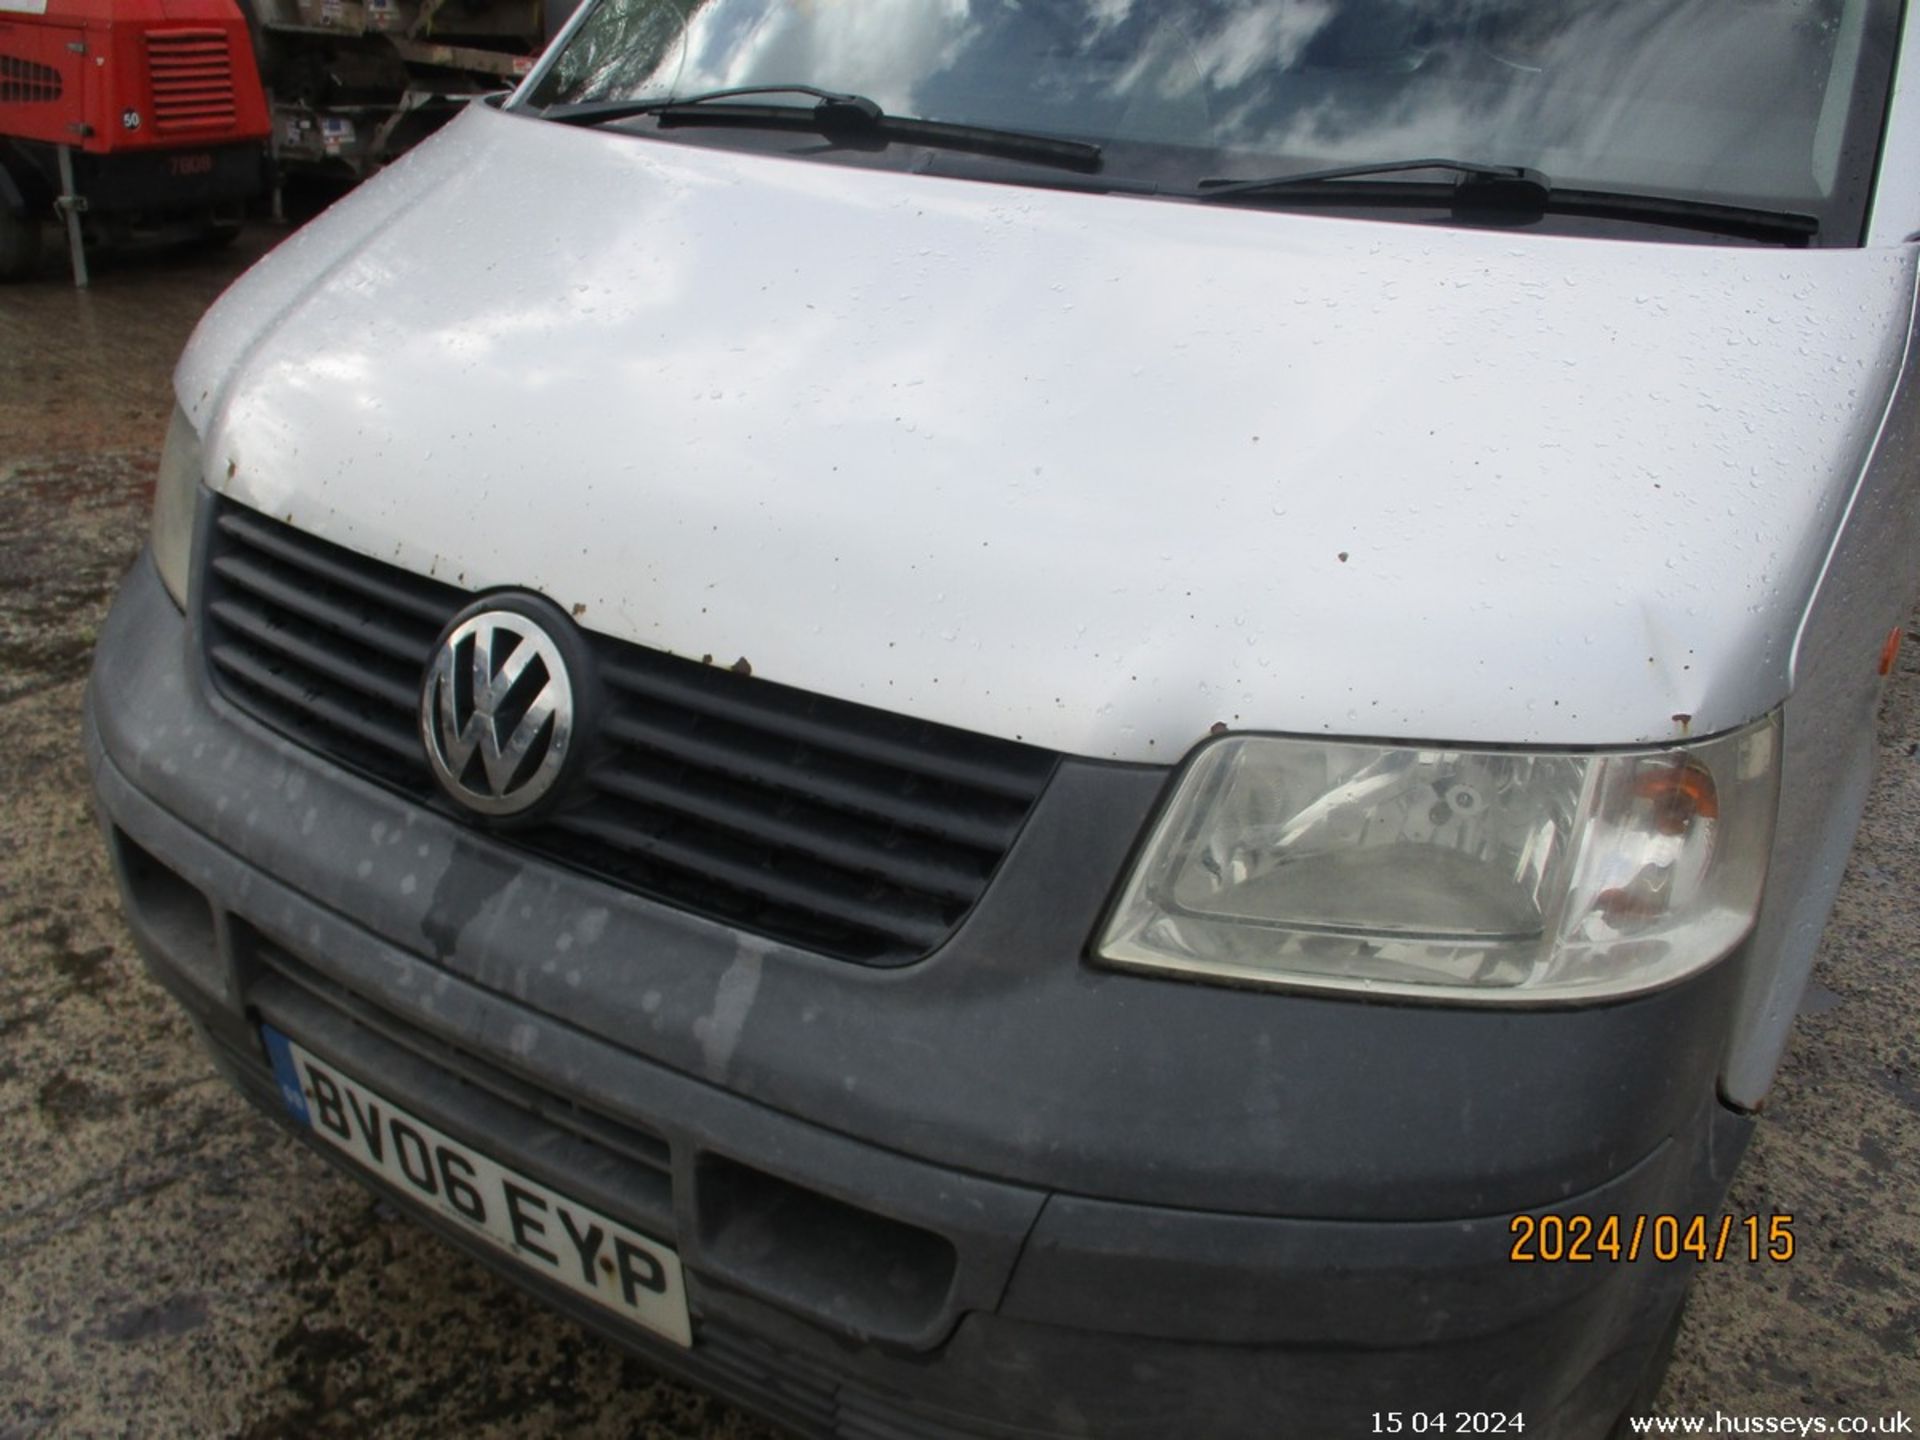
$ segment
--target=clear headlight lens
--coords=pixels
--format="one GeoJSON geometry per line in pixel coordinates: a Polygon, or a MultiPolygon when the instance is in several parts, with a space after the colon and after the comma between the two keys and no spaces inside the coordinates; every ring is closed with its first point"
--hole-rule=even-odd
{"type": "Polygon", "coordinates": [[[1718,959],[1742,939],[1755,921],[1770,846],[1777,791],[1778,728],[1772,717],[1730,734],[1677,748],[1601,753],[1483,750],[1234,736],[1211,742],[1195,757],[1128,882],[1096,950],[1114,964],[1228,979],[1473,1003],[1567,1001],[1615,997],[1669,983],[1718,959]]]}
{"type": "Polygon", "coordinates": [[[152,553],[163,584],[177,605],[186,607],[191,546],[196,498],[201,478],[202,458],[200,440],[184,412],[176,405],[165,440],[158,476],[150,537],[152,553]]]}

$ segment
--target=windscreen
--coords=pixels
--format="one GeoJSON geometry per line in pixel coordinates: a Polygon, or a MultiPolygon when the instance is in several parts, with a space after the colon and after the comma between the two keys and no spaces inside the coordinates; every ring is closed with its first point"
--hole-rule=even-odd
{"type": "Polygon", "coordinates": [[[863,94],[896,114],[1088,139],[1110,147],[1110,167],[1176,190],[1179,177],[1260,176],[1331,166],[1430,157],[1538,169],[1557,185],[1789,210],[1818,216],[1827,243],[1856,241],[1864,218],[1899,17],[1893,0],[1130,0],[599,0],[528,97],[533,105],[691,95],[721,87],[798,83],[863,94]]]}

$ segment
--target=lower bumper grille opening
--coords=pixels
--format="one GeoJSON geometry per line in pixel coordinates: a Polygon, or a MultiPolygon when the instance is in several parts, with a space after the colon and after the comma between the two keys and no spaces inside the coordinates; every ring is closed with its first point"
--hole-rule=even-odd
{"type": "Polygon", "coordinates": [[[854,1335],[903,1340],[925,1331],[940,1315],[956,1273],[957,1257],[952,1243],[937,1234],[870,1212],[723,1157],[706,1155],[697,1163],[696,1202],[706,1271],[818,1318],[829,1318],[854,1335]]]}
{"type": "Polygon", "coordinates": [[[165,953],[181,962],[199,961],[198,970],[214,964],[216,944],[212,907],[200,890],[116,827],[112,832],[113,849],[123,875],[125,899],[138,924],[165,953]]]}

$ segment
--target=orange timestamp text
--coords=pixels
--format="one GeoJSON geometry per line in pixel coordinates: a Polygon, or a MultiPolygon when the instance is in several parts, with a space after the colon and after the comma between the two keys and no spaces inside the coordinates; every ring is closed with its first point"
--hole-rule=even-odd
{"type": "Polygon", "coordinates": [[[1651,1215],[1516,1215],[1511,1219],[1509,1260],[1519,1263],[1611,1263],[1649,1259],[1660,1262],[1691,1261],[1701,1263],[1734,1260],[1783,1263],[1792,1259],[1796,1249],[1792,1214],[1711,1217],[1703,1214],[1683,1215],[1662,1213],[1651,1215]]]}

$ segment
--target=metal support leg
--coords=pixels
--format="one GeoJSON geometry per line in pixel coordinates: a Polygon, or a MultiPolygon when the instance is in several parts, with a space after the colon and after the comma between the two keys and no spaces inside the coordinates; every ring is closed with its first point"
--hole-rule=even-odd
{"type": "Polygon", "coordinates": [[[58,168],[62,192],[54,201],[54,208],[63,218],[66,226],[72,271],[76,288],[88,288],[89,282],[79,216],[87,207],[85,198],[77,192],[74,177],[71,146],[58,146],[57,150],[58,168]]]}

